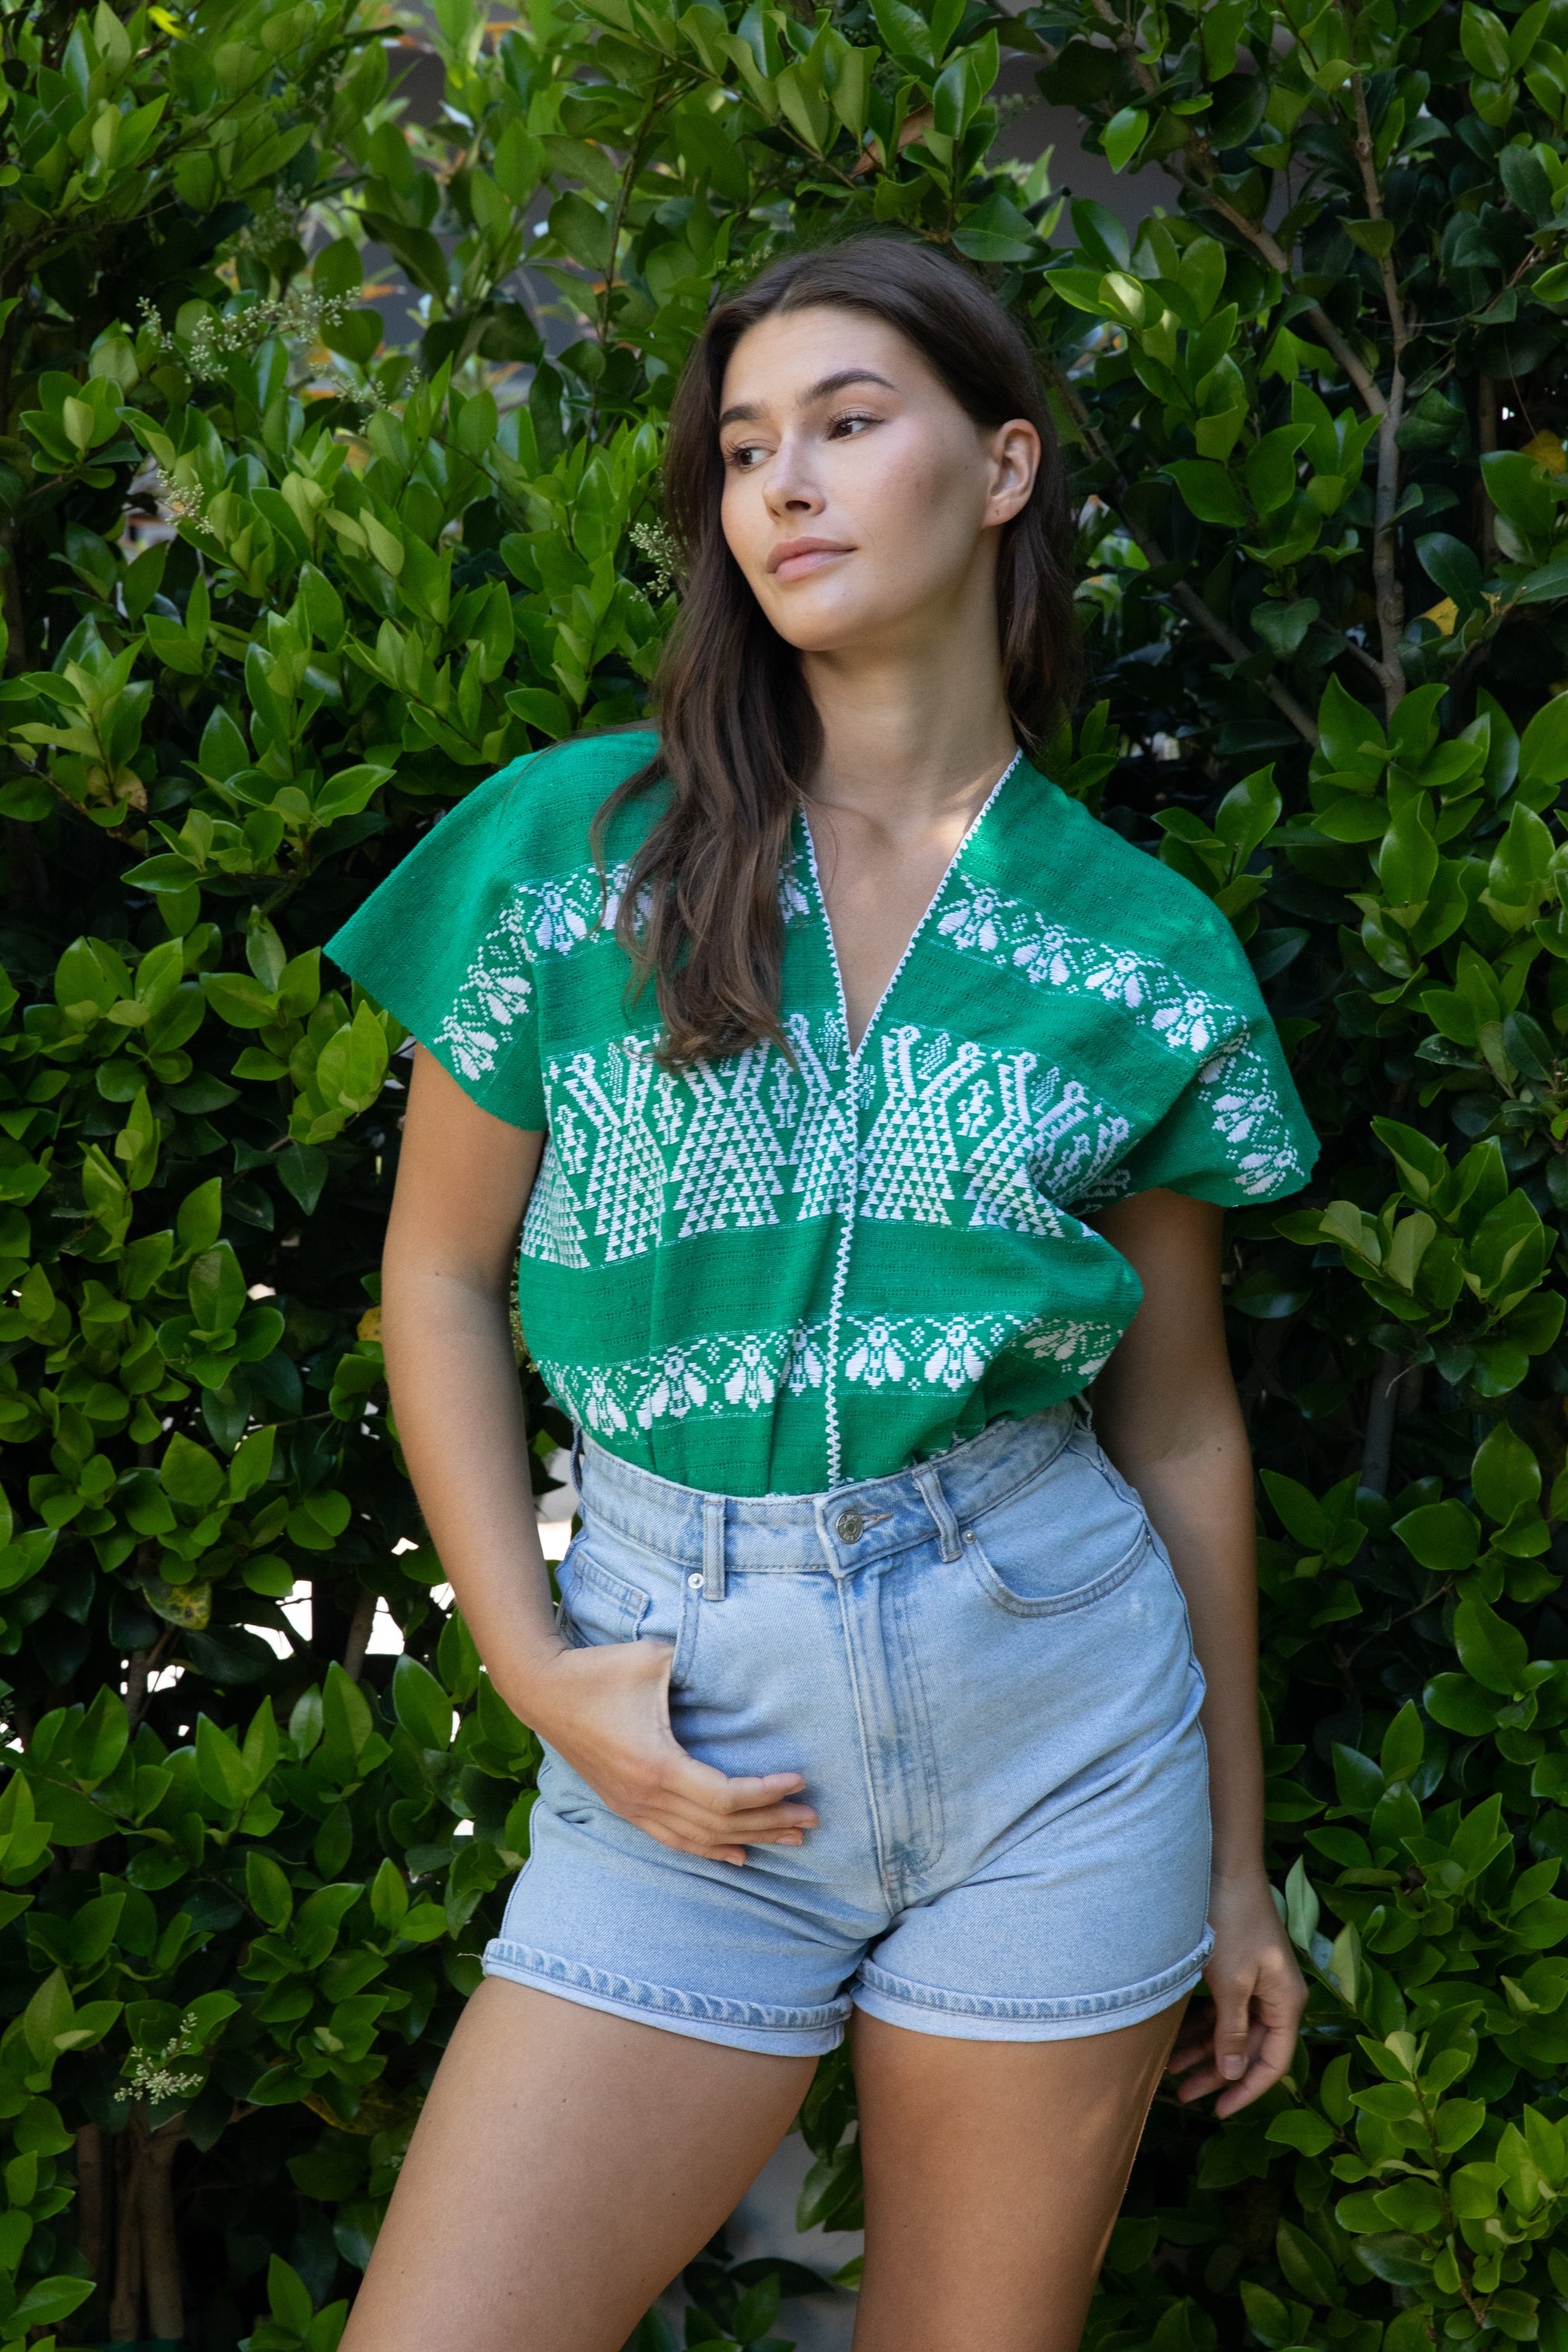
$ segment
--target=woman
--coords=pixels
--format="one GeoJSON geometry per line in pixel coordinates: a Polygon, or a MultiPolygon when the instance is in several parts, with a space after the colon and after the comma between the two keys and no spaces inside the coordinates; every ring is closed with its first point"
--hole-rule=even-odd
{"type": "Polygon", "coordinates": [[[348,2330],[346,2352],[608,2352],[737,2203],[852,2015],[868,2197],[858,2352],[1065,2352],[1075,2344],[1151,2097],[1167,2066],[1228,2116],[1274,2084],[1289,2063],[1305,1993],[1262,1869],[1250,1462],[1220,1327],[1221,1209],[1298,1189],[1316,1146],[1235,934],[1197,889],[1094,821],[1032,764],[1073,677],[1063,471],[1025,344],[963,267],[907,243],[864,236],[777,266],[711,317],[671,420],[669,508],[689,560],[680,625],[660,684],[661,732],[599,735],[516,763],[451,812],[331,946],[418,1039],[385,1263],[383,1327],[400,1436],[432,1534],[496,1688],[546,1744],[530,1856],[427,2101],[348,2330]],[[521,1223],[520,1303],[531,1353],[571,1416],[583,1514],[552,1619],[532,1506],[505,1292],[521,1223]],[[1215,2000],[1176,2044],[1187,1994],[1205,1973],[1215,2000]]]}

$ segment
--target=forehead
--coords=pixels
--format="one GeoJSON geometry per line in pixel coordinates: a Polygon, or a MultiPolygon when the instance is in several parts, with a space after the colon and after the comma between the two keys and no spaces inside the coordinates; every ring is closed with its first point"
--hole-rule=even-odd
{"type": "Polygon", "coordinates": [[[826,304],[770,314],[739,338],[725,369],[721,407],[746,402],[783,409],[805,404],[825,380],[858,368],[882,377],[899,392],[912,394],[941,387],[914,346],[898,329],[870,313],[826,304]]]}

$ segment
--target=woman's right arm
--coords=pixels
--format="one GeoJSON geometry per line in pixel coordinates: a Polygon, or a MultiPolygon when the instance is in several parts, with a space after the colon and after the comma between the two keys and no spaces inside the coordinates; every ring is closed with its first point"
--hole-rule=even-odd
{"type": "Polygon", "coordinates": [[[416,1047],[384,1264],[382,1334],[399,1439],[433,1542],[494,1685],[514,1713],[543,1737],[614,1810],[667,1846],[741,1864],[746,1843],[799,1843],[816,1812],[793,1798],[804,1783],[796,1771],[733,1780],[685,1754],[670,1732],[668,1702],[671,1646],[649,1641],[573,1648],[555,1630],[530,1477],[526,1429],[510,1337],[509,1286],[516,1242],[545,1139],[483,1111],[424,1047],[416,1047]]]}

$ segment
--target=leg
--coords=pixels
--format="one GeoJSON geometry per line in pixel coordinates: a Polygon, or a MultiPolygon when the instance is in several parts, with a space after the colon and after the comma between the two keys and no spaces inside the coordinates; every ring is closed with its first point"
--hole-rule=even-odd
{"type": "Polygon", "coordinates": [[[443,2057],[343,2339],[342,2352],[616,2352],[644,2311],[723,2221],[786,2130],[811,2080],[815,2061],[742,2051],[673,2034],[490,1977],[475,1992],[443,2057]]]}
{"type": "Polygon", "coordinates": [[[1002,2043],[945,2038],[892,2025],[857,2011],[853,2029],[867,2191],[868,2263],[855,2336],[856,2352],[955,2352],[983,2343],[988,2352],[1076,2352],[1097,2275],[1151,2103],[1185,2006],[1184,1998],[1139,2024],[1079,2039],[1002,2043]]]}

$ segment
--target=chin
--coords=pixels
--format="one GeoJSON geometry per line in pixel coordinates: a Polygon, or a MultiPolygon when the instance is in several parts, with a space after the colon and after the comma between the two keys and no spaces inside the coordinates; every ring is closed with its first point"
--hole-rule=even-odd
{"type": "Polygon", "coordinates": [[[826,600],[814,610],[804,598],[790,601],[780,609],[763,608],[776,633],[797,652],[825,655],[843,654],[858,649],[871,650],[889,637],[903,634],[916,615],[907,608],[847,609],[841,604],[826,600]]]}

